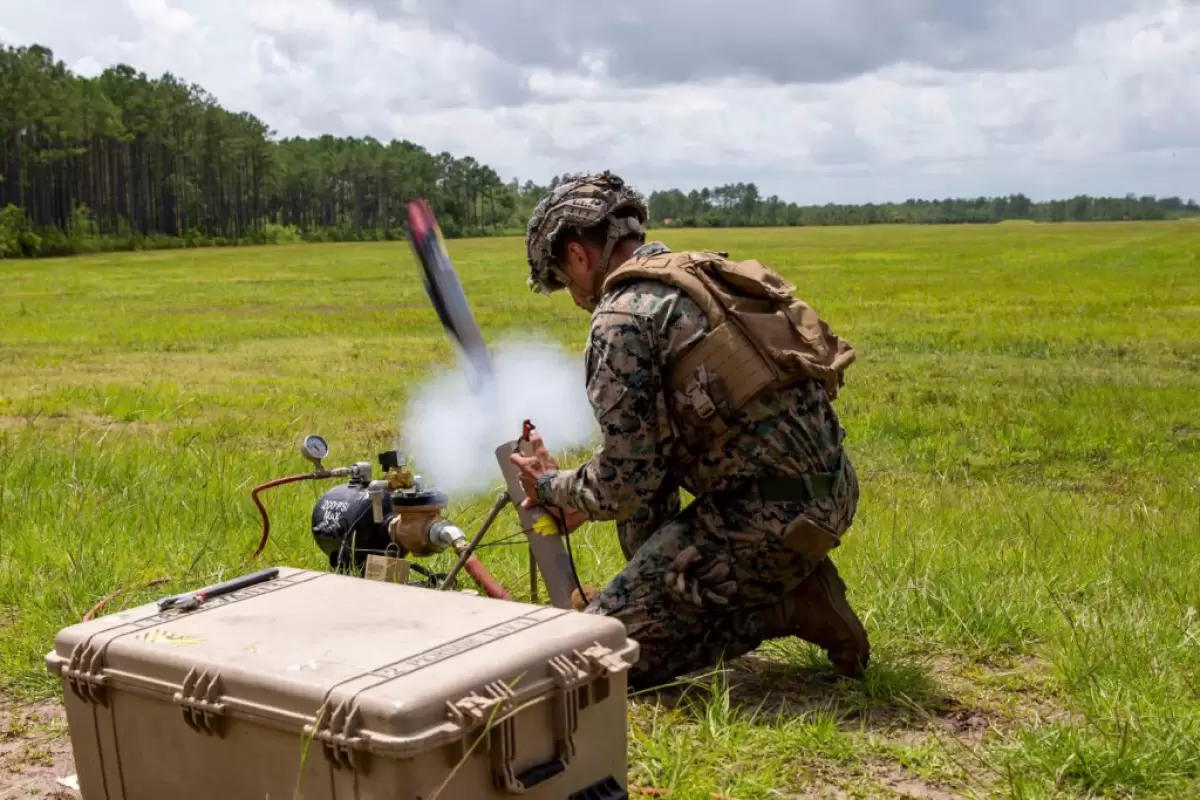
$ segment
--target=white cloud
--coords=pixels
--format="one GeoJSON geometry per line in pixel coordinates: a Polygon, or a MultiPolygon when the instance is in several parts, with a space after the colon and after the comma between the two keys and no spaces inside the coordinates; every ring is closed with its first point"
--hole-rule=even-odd
{"type": "MultiPolygon", "coordinates": [[[[560,51],[562,42],[543,42],[548,56],[518,58],[475,29],[464,39],[445,25],[401,14],[389,18],[327,0],[92,0],[82,8],[66,0],[1,0],[7,44],[45,44],[74,69],[89,74],[120,60],[153,75],[168,71],[205,87],[230,109],[253,111],[282,135],[365,135],[411,139],[431,150],[474,156],[506,177],[546,181],[552,174],[611,166],[643,190],[754,180],[762,192],[804,202],[876,200],[1025,192],[1038,197],[1091,193],[1149,193],[1200,196],[1200,95],[1193,88],[1200,71],[1200,5],[1166,0],[1116,14],[1113,3],[1065,5],[1035,21],[1054,32],[1040,37],[1028,52],[1000,53],[1018,35],[1016,17],[951,19],[971,45],[918,61],[899,38],[934,48],[945,33],[932,23],[891,39],[892,59],[873,64],[867,54],[845,53],[845,64],[872,63],[835,82],[709,76],[672,84],[671,70],[657,69],[618,83],[611,77],[613,48],[587,62],[560,51]],[[1064,15],[1094,9],[1074,27],[1064,15]]],[[[826,3],[827,18],[847,49],[888,32],[862,22],[862,11],[837,13],[826,3]]],[[[591,11],[568,22],[586,27],[596,15],[591,11]]],[[[906,9],[929,10],[930,2],[908,0],[906,9]]],[[[935,8],[945,18],[956,3],[935,8]]]]}
{"type": "Polygon", "coordinates": [[[130,9],[142,27],[144,35],[148,38],[164,39],[176,44],[178,39],[187,38],[195,32],[195,20],[188,12],[170,6],[163,0],[129,0],[130,9]]]}

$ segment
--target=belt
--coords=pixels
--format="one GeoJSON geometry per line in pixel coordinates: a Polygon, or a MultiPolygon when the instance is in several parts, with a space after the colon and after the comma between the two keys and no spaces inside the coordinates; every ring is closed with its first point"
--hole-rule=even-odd
{"type": "Polygon", "coordinates": [[[763,502],[814,501],[823,499],[834,495],[842,482],[843,472],[833,473],[807,473],[796,476],[775,476],[763,478],[752,482],[763,502]]]}
{"type": "Polygon", "coordinates": [[[762,502],[812,502],[830,497],[840,492],[845,483],[845,463],[840,457],[838,468],[832,472],[810,472],[792,476],[770,476],[748,480],[742,483],[733,491],[739,494],[756,494],[762,502]]]}

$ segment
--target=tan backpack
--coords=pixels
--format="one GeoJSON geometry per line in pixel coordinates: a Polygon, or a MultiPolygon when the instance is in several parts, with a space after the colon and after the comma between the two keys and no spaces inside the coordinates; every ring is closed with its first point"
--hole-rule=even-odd
{"type": "Polygon", "coordinates": [[[726,427],[716,412],[736,410],[759,395],[809,377],[821,381],[830,399],[835,399],[844,381],[844,372],[856,358],[852,345],[835,335],[812,307],[793,296],[796,287],[758,260],[731,261],[724,252],[695,251],[691,252],[667,252],[628,260],[609,273],[604,282],[603,293],[630,282],[647,279],[660,281],[683,290],[705,313],[711,330],[704,339],[685,352],[668,370],[669,392],[681,392],[690,397],[699,417],[723,432],[726,427]]]}

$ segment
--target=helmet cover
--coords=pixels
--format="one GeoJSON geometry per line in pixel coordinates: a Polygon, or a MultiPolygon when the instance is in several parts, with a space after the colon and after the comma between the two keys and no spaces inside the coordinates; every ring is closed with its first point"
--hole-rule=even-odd
{"type": "Polygon", "coordinates": [[[641,194],[627,185],[621,178],[607,170],[601,173],[570,176],[546,195],[534,209],[528,222],[525,240],[530,273],[527,284],[531,290],[547,294],[567,287],[562,272],[554,263],[553,251],[558,238],[571,228],[589,228],[608,220],[612,226],[601,269],[605,270],[617,235],[640,232],[648,216],[648,208],[641,194]],[[637,221],[617,219],[617,212],[630,208],[634,210],[637,221]]]}

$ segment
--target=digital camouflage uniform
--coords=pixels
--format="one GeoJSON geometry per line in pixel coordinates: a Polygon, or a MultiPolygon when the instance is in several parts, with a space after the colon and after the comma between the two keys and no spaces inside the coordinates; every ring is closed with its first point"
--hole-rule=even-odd
{"type": "MultiPolygon", "coordinates": [[[[794,633],[827,646],[823,619],[804,616],[813,581],[833,581],[840,614],[858,624],[841,594],[843,588],[828,558],[808,558],[787,544],[801,514],[839,536],[851,526],[859,495],[856,475],[842,448],[844,432],[821,382],[807,379],[778,392],[757,397],[737,411],[736,423],[717,447],[708,435],[678,426],[691,400],[667,390],[664,367],[709,332],[705,313],[684,291],[655,280],[636,280],[601,296],[593,312],[585,354],[588,395],[604,439],[592,458],[578,468],[547,474],[537,485],[541,502],[578,509],[595,521],[616,521],[627,565],[590,603],[585,611],[618,617],[642,649],[630,680],[632,687],[654,686],[751,651],[768,638],[794,633]],[[747,481],[805,473],[834,473],[840,476],[827,496],[816,499],[762,497],[747,481]],[[681,512],[680,487],[694,495],[694,501],[681,512]],[[819,566],[818,575],[802,586],[819,566]]],[[[669,252],[662,243],[644,244],[633,257],[669,252]]],[[[865,663],[865,633],[854,646],[865,663]]]]}

